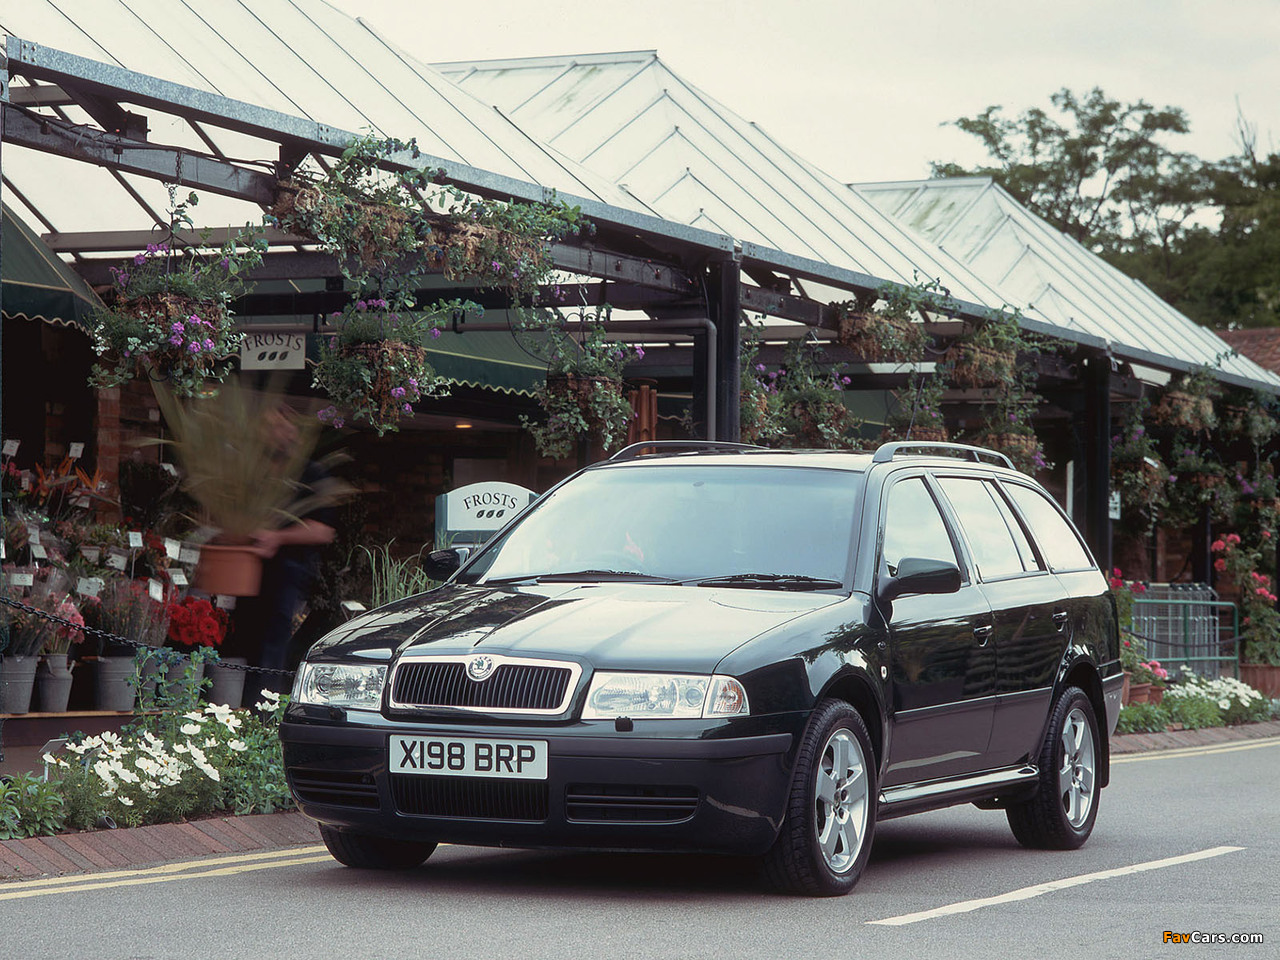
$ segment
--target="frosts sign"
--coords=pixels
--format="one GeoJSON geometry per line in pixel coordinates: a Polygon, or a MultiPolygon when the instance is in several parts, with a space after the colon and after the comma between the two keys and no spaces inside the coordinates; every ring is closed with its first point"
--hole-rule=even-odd
{"type": "Polygon", "coordinates": [[[497,480],[469,485],[450,492],[437,500],[437,529],[446,537],[456,538],[445,542],[478,542],[485,538],[474,535],[491,533],[499,529],[537,496],[530,489],[497,480]]]}

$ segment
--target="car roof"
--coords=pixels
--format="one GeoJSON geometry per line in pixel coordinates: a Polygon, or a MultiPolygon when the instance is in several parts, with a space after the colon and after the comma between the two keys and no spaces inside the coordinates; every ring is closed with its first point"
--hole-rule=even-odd
{"type": "Polygon", "coordinates": [[[874,466],[928,463],[937,466],[978,468],[1005,474],[1019,475],[999,452],[962,445],[948,445],[944,448],[922,446],[912,450],[912,445],[895,443],[882,445],[875,451],[854,451],[819,449],[773,449],[748,445],[697,441],[659,441],[649,445],[638,443],[624,449],[608,460],[593,464],[591,469],[642,464],[674,465],[695,462],[701,465],[732,465],[810,467],[865,472],[874,466]]]}

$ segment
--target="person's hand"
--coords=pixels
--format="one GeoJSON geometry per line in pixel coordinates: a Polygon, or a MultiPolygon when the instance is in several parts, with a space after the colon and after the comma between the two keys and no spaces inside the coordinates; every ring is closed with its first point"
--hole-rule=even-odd
{"type": "Polygon", "coordinates": [[[260,530],[254,533],[250,549],[264,559],[270,559],[277,553],[282,542],[281,532],[277,530],[260,530]]]}

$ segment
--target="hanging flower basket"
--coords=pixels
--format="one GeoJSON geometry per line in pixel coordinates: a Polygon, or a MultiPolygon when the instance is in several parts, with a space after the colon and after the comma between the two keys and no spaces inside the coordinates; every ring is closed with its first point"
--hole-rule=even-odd
{"type": "Polygon", "coordinates": [[[950,438],[949,432],[944,428],[925,425],[917,425],[909,428],[903,427],[886,427],[881,434],[881,442],[905,441],[923,443],[941,443],[948,442],[950,438]]]}
{"type": "Polygon", "coordinates": [[[1152,410],[1151,415],[1156,422],[1168,427],[1192,430],[1197,432],[1211,429],[1216,423],[1212,401],[1209,397],[1194,394],[1178,390],[1172,390],[1165,394],[1152,410]]]}
{"type": "Polygon", "coordinates": [[[837,341],[867,362],[908,362],[918,360],[923,354],[926,338],[922,325],[905,318],[888,316],[871,310],[855,310],[841,311],[837,341]]]}
{"type": "Polygon", "coordinates": [[[1047,466],[1040,441],[1034,434],[1015,432],[987,432],[974,437],[973,444],[1003,453],[1009,457],[1016,469],[1026,473],[1033,474],[1047,466]]]}
{"type": "Polygon", "coordinates": [[[339,337],[325,345],[313,374],[313,384],[326,391],[334,405],[320,412],[320,418],[338,427],[343,426],[346,418],[371,425],[380,435],[389,430],[395,430],[403,419],[413,414],[413,404],[442,388],[444,381],[436,375],[427,360],[427,351],[419,344],[393,339],[343,343],[339,337]]]}
{"type": "Polygon", "coordinates": [[[564,373],[548,375],[544,384],[539,387],[538,396],[547,418],[540,421],[522,420],[533,436],[539,453],[554,459],[565,459],[573,454],[579,442],[584,440],[599,444],[607,451],[616,448],[626,436],[627,430],[634,413],[623,392],[624,385],[621,378],[564,373]]]}
{"type": "Polygon", "coordinates": [[[1016,349],[1006,349],[974,343],[960,343],[948,350],[945,359],[951,368],[950,380],[959,386],[972,388],[993,386],[1012,381],[1016,369],[1017,355],[1016,349]]]}

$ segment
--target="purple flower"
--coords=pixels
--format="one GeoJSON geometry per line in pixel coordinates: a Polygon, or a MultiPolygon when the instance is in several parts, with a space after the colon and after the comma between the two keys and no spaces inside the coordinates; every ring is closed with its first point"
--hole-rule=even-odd
{"type": "Polygon", "coordinates": [[[206,338],[203,342],[203,346],[206,351],[213,351],[215,346],[214,343],[211,339],[206,338]]]}
{"type": "Polygon", "coordinates": [[[637,345],[635,348],[636,354],[638,359],[643,359],[645,355],[645,352],[642,346],[637,345]]]}
{"type": "Polygon", "coordinates": [[[171,345],[176,346],[181,346],[183,341],[181,336],[176,333],[170,337],[168,341],[171,345]]]}
{"type": "Polygon", "coordinates": [[[410,377],[408,380],[408,386],[416,391],[419,385],[416,378],[410,377]]]}
{"type": "Polygon", "coordinates": [[[436,339],[440,338],[441,332],[439,328],[433,328],[431,331],[431,338],[436,339]]]}
{"type": "Polygon", "coordinates": [[[412,408],[411,404],[406,402],[403,405],[402,409],[404,413],[408,414],[412,413],[412,408]]]}
{"type": "Polygon", "coordinates": [[[180,320],[173,323],[170,331],[176,334],[181,334],[185,332],[185,326],[180,320]]]}
{"type": "Polygon", "coordinates": [[[755,366],[755,370],[758,372],[766,372],[766,366],[762,363],[757,363],[755,366]]]}
{"type": "Polygon", "coordinates": [[[494,260],[491,264],[492,271],[496,273],[502,272],[502,264],[498,261],[494,260]]]}
{"type": "Polygon", "coordinates": [[[358,312],[366,312],[369,306],[367,301],[362,299],[357,301],[355,305],[358,312]]]}
{"type": "Polygon", "coordinates": [[[841,383],[846,386],[851,385],[851,377],[846,375],[841,378],[841,383]]]}
{"type": "Polygon", "coordinates": [[[193,354],[200,352],[201,348],[200,344],[194,341],[189,344],[188,349],[193,354]]]}
{"type": "Polygon", "coordinates": [[[341,429],[345,423],[344,419],[340,417],[336,417],[333,421],[332,424],[334,428],[341,429]]]}
{"type": "Polygon", "coordinates": [[[398,399],[405,396],[406,391],[404,387],[396,387],[391,390],[391,396],[398,399]]]}
{"type": "Polygon", "coordinates": [[[146,256],[140,253],[136,255],[133,259],[134,265],[142,265],[146,260],[146,256]]]}

